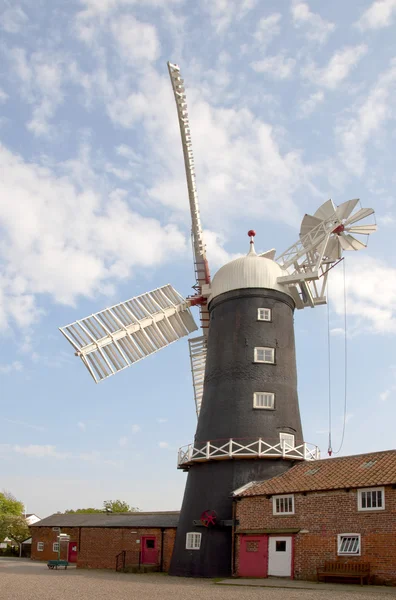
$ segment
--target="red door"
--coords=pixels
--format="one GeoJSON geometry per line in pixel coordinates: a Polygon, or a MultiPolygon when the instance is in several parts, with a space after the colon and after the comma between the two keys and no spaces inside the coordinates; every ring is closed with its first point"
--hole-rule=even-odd
{"type": "Polygon", "coordinates": [[[68,562],[72,563],[76,563],[77,561],[77,542],[71,541],[69,542],[68,557],[68,562]]]}
{"type": "Polygon", "coordinates": [[[260,536],[252,536],[246,535],[244,536],[240,536],[239,570],[238,575],[242,577],[259,577],[263,578],[267,577],[268,551],[268,536],[264,535],[260,536]]]}
{"type": "Polygon", "coordinates": [[[157,549],[156,538],[152,536],[143,536],[141,539],[141,564],[157,564],[157,549]]]}

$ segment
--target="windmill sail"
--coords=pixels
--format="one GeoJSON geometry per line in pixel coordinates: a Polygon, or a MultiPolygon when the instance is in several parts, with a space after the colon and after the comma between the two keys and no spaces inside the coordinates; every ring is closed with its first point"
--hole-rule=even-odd
{"type": "Polygon", "coordinates": [[[111,307],[59,329],[73,346],[94,379],[97,383],[163,348],[196,330],[196,325],[189,309],[189,304],[170,284],[111,307]]]}

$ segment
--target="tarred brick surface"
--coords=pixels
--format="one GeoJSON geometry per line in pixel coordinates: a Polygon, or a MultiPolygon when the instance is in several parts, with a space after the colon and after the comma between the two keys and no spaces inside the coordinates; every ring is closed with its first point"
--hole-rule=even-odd
{"type": "Polygon", "coordinates": [[[256,496],[242,499],[237,502],[236,517],[240,523],[236,530],[236,571],[238,575],[238,562],[240,543],[240,532],[244,530],[262,530],[267,529],[275,531],[294,528],[307,531],[295,534],[294,543],[294,578],[299,579],[316,579],[317,568],[323,566],[325,560],[335,560],[369,562],[373,576],[373,583],[387,583],[396,585],[396,489],[386,485],[385,490],[385,510],[358,512],[357,489],[318,492],[294,493],[295,507],[295,515],[279,516],[273,515],[272,499],[265,496],[256,496]],[[361,533],[361,556],[337,556],[337,535],[344,533],[361,533]]]}

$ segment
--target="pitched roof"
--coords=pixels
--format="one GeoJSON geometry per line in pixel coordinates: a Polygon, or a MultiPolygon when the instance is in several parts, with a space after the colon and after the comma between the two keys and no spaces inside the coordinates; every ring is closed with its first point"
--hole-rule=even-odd
{"type": "Polygon", "coordinates": [[[120,528],[125,527],[143,527],[147,528],[154,527],[177,527],[179,519],[179,511],[170,511],[168,512],[145,512],[123,513],[113,513],[109,514],[105,513],[69,514],[54,514],[32,525],[32,527],[114,527],[120,528]]]}
{"type": "Polygon", "coordinates": [[[391,484],[396,484],[396,450],[326,459],[299,463],[281,475],[262,482],[252,482],[252,485],[246,486],[235,491],[234,495],[238,497],[246,497],[263,495],[348,488],[355,488],[368,487],[391,484]]]}

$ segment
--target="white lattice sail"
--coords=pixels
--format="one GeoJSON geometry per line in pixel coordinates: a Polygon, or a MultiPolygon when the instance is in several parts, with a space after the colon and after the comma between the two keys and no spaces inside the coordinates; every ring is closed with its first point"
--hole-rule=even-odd
{"type": "Polygon", "coordinates": [[[59,329],[76,350],[76,355],[80,357],[95,381],[98,382],[126,368],[196,330],[197,327],[189,309],[188,302],[169,284],[113,306],[59,329]]]}
{"type": "Polygon", "coordinates": [[[189,342],[190,358],[194,391],[194,395],[197,417],[199,416],[202,401],[204,382],[206,361],[207,349],[207,344],[204,336],[188,339],[189,342]]]}

